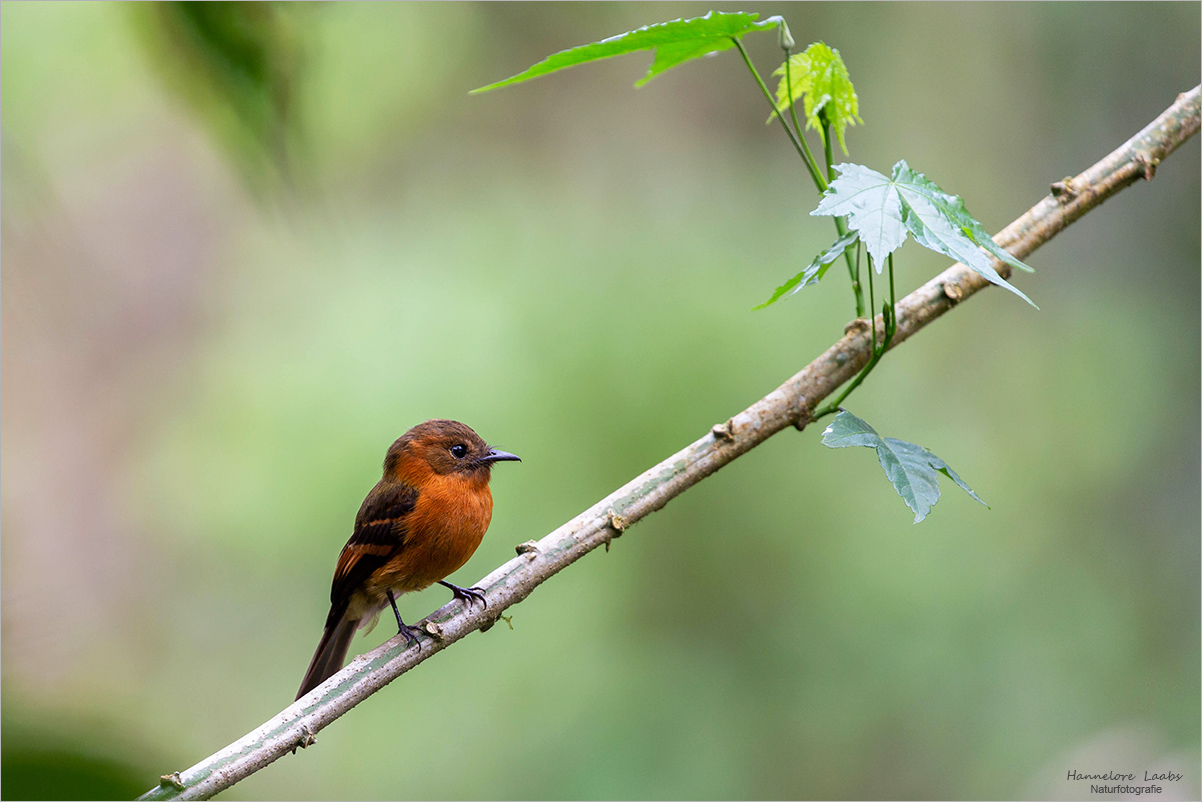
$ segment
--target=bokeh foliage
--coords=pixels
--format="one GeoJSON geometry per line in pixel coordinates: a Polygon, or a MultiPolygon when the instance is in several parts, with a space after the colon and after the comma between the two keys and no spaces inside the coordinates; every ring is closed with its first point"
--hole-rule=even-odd
{"type": "MultiPolygon", "coordinates": [[[[162,19],[180,8],[3,3],[0,112],[3,122],[2,551],[4,775],[34,747],[61,771],[93,761],[142,774],[144,788],[235,739],[288,704],[321,630],[333,563],[391,439],[425,417],[458,417],[525,462],[495,476],[495,521],[478,554],[453,580],[467,585],[555,526],[773,388],[843,331],[847,288],[829,280],[763,312],[747,311],[830,242],[830,224],[807,217],[817,198],[733,51],[670,71],[636,92],[637,55],[484,96],[466,94],[563,48],[657,21],[705,14],[702,4],[354,4],[260,9],[259,28],[232,27],[233,50],[165,37],[162,19]],[[283,144],[301,193],[279,186],[277,152],[233,140],[283,144]]],[[[829,452],[813,431],[776,437],[539,590],[504,625],[465,640],[324,731],[316,746],[239,784],[227,798],[644,798],[1073,797],[1057,779],[1116,750],[1125,759],[1196,764],[1199,736],[1199,148],[1193,141],[1162,166],[1153,182],[1127,190],[1037,253],[1039,273],[1014,280],[1040,300],[1040,313],[992,289],[896,351],[855,396],[852,409],[882,431],[928,447],[953,465],[993,507],[949,491],[929,519],[915,527],[867,449],[829,452]]],[[[857,162],[885,166],[903,158],[967,199],[990,231],[1026,210],[1054,181],[1103,157],[1199,80],[1199,7],[1187,4],[778,4],[753,10],[786,16],[796,39],[837,46],[852,72],[866,124],[846,131],[857,162]]],[[[909,245],[900,295],[946,263],[909,245]]],[[[439,588],[403,600],[402,613],[415,619],[447,600],[439,588]]],[[[765,72],[781,59],[773,35],[747,46],[765,72]]],[[[5,797],[35,793],[5,781],[5,797]]],[[[389,636],[382,626],[357,651],[389,636]]]]}
{"type": "Polygon", "coordinates": [[[229,150],[236,167],[252,186],[260,190],[274,189],[291,181],[295,146],[301,132],[294,108],[294,95],[302,74],[301,45],[297,28],[314,7],[301,3],[157,2],[130,6],[131,21],[140,31],[154,69],[169,90],[192,103],[197,119],[206,122],[215,137],[229,150]]]}

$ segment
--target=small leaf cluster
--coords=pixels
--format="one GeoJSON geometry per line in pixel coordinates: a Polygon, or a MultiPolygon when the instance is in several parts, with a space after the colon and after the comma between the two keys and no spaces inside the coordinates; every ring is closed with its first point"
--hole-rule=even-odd
{"type": "Polygon", "coordinates": [[[858,317],[867,316],[872,334],[870,360],[835,400],[813,414],[813,420],[837,413],[821,439],[829,447],[865,446],[874,448],[887,477],[915,515],[915,523],[924,519],[939,497],[937,474],[942,473],[980,502],[979,498],[943,460],[921,446],[880,435],[865,422],[840,407],[843,400],[862,383],[887,352],[898,329],[893,255],[911,235],[917,243],[958,261],[1034,305],[1027,296],[1004,279],[993,266],[993,257],[1022,271],[1032,269],[996,245],[958,196],[951,195],[901,159],[888,176],[854,163],[832,164],[832,133],[847,156],[846,128],[863,123],[855,88],[839,51],[820,41],[793,55],[794,39],[781,17],[759,20],[758,14],[711,12],[702,17],[655,24],[556,53],[516,75],[474,90],[475,94],[512,85],[584,63],[645,50],[653,51],[653,63],[634,86],[640,87],[671,68],[700,57],[736,47],[772,108],[768,123],[778,120],[806,167],[821,197],[811,215],[834,217],[837,239],[755,309],[761,309],[820,281],[838,259],[846,261],[858,317]],[[745,34],[777,28],[786,61],[772,74],[780,78],[774,98],[740,42],[745,34]],[[878,340],[873,279],[888,267],[888,295],[879,311],[885,329],[878,340]],[[822,140],[825,172],[818,165],[803,136],[807,130],[816,130],[822,140]],[[860,279],[860,251],[868,253],[867,300],[860,279]],[[803,131],[796,112],[801,100],[806,124],[803,131]]]}
{"type": "Polygon", "coordinates": [[[984,501],[941,459],[923,447],[891,437],[881,437],[869,424],[846,410],[841,410],[823,432],[822,443],[831,448],[861,446],[874,448],[885,474],[907,505],[915,514],[915,524],[923,520],[940,497],[937,474],[941,473],[960,487],[973,498],[988,508],[984,501]]]}

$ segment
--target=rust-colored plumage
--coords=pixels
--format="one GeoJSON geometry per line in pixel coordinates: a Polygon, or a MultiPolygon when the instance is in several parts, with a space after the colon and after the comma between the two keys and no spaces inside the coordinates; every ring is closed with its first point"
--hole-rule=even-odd
{"type": "Polygon", "coordinates": [[[493,463],[520,459],[512,454],[490,448],[471,428],[454,420],[434,419],[415,426],[391,445],[385,459],[383,477],[364,500],[356,519],[354,530],[338,559],[331,590],[331,607],[322,637],[297,694],[298,699],[341,668],[355,630],[373,626],[382,610],[391,605],[401,633],[413,643],[415,636],[403,622],[395,605],[395,595],[421,590],[437,582],[451,589],[457,599],[485,601],[480,591],[456,586],[442,580],[466,563],[480,543],[491,521],[492,499],[488,484],[493,463]]]}

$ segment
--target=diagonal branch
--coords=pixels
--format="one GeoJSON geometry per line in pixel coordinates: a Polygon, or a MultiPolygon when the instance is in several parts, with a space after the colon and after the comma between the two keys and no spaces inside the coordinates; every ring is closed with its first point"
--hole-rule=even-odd
{"type": "MultiPolygon", "coordinates": [[[[472,632],[490,628],[507,608],[523,600],[539,585],[587,553],[621,535],[630,526],[731,461],[787,427],[804,428],[816,404],[857,374],[871,356],[868,321],[858,320],[849,325],[845,336],[783,385],[688,446],[636,478],[542,539],[516,547],[519,556],[496,569],[476,585],[487,593],[488,609],[467,609],[457,599],[422,621],[421,649],[411,649],[398,637],[351,661],[348,666],[256,730],[185,771],[169,775],[141,799],[207,799],[297,748],[313,744],[316,733],[396,678],[472,632]]],[[[1080,175],[1052,184],[1052,192],[993,239],[1021,260],[1080,217],[1139,178],[1152,179],[1159,163],[1199,130],[1200,88],[1194,87],[1132,139],[1080,175]]],[[[955,264],[899,302],[893,348],[968,297],[991,284],[962,264],[955,264]]],[[[1010,267],[995,259],[995,270],[1008,278],[1010,267]]]]}

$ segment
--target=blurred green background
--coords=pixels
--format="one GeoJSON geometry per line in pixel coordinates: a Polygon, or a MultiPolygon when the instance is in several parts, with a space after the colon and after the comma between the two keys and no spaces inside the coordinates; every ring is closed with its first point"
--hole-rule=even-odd
{"type": "MultiPolygon", "coordinates": [[[[2,546],[3,796],[134,796],[239,737],[289,704],[321,631],[334,561],[391,440],[426,417],[456,417],[525,461],[494,473],[495,521],[479,552],[452,580],[468,585],[607,493],[773,389],[837,338],[853,310],[843,274],[761,313],[748,311],[834,238],[804,172],[734,50],[683,66],[634,91],[650,55],[612,60],[479,97],[467,91],[517,72],[552,52],[650,23],[708,12],[705,4],[332,4],[185,9],[147,4],[2,4],[2,546]]],[[[988,511],[948,484],[930,519],[917,526],[867,450],[827,451],[815,431],[782,433],[538,590],[502,625],[436,657],[321,733],[318,744],[239,783],[224,798],[1081,798],[1085,788],[1063,782],[1066,771],[1184,771],[1172,798],[1199,796],[1199,145],[1192,140],[1144,182],[1099,208],[1028,259],[1040,272],[1016,278],[1043,311],[991,289],[889,357],[848,406],[884,433],[924,444],[946,459],[993,507],[988,511]]],[[[992,232],[1135,133],[1199,80],[1199,4],[765,4],[740,9],[785,16],[800,47],[818,39],[840,49],[858,89],[865,126],[849,129],[850,159],[885,171],[900,157],[966,202],[992,232]]],[[[912,244],[901,251],[900,291],[915,288],[947,263],[912,244]]],[[[439,588],[403,598],[402,613],[416,620],[449,600],[439,588]]],[[[775,33],[746,39],[763,74],[781,62],[775,33]]],[[[366,651],[394,633],[383,625],[351,650],[366,651]]]]}

